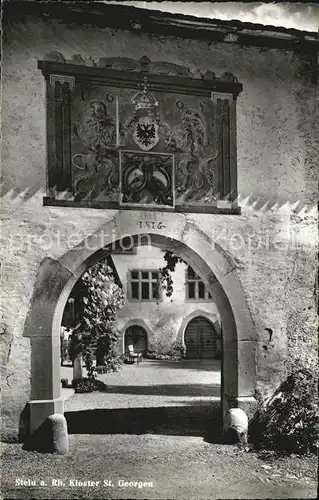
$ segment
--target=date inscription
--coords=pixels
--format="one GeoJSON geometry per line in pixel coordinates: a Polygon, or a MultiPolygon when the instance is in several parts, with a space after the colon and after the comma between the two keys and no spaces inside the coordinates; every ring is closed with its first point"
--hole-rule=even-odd
{"type": "Polygon", "coordinates": [[[158,230],[165,229],[167,226],[161,221],[156,221],[142,220],[139,222],[141,230],[142,229],[149,229],[158,230]]]}

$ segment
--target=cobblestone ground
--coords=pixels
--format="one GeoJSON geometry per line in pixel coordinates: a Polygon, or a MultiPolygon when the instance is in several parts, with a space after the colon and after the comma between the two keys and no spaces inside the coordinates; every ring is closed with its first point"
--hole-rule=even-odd
{"type": "MultiPolygon", "coordinates": [[[[108,386],[106,392],[72,395],[65,401],[65,414],[68,422],[70,450],[68,455],[62,456],[24,451],[21,444],[4,444],[2,460],[2,497],[20,499],[72,498],[87,499],[173,499],[182,500],[217,499],[316,498],[317,488],[316,476],[317,466],[316,456],[277,456],[272,453],[241,453],[236,445],[226,445],[221,442],[219,434],[220,410],[220,362],[207,360],[176,363],[145,361],[139,365],[124,365],[122,372],[104,375],[100,377],[108,386]]],[[[62,377],[72,379],[72,368],[64,367],[62,377]]]]}

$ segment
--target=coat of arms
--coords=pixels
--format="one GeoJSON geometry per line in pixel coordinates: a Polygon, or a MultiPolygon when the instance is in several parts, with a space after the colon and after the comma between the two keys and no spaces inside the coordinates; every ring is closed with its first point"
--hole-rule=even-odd
{"type": "Polygon", "coordinates": [[[156,110],[158,103],[156,99],[147,89],[147,82],[145,77],[144,81],[143,90],[133,97],[133,103],[135,107],[133,141],[144,151],[148,151],[155,147],[159,140],[159,119],[156,110]]]}
{"type": "Polygon", "coordinates": [[[139,118],[135,125],[135,129],[133,135],[134,142],[144,151],[148,151],[154,147],[157,143],[159,139],[158,133],[158,129],[159,129],[158,125],[152,118],[148,116],[144,116],[139,118]]]}

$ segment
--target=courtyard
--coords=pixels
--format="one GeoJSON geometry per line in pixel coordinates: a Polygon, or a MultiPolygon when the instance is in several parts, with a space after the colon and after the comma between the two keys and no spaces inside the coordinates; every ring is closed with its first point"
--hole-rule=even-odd
{"type": "MultiPolygon", "coordinates": [[[[74,394],[65,401],[65,415],[68,423],[69,433],[116,434],[141,434],[148,433],[177,435],[206,436],[212,432],[219,435],[220,389],[220,362],[216,360],[185,360],[178,362],[149,360],[147,359],[137,365],[126,365],[118,372],[101,375],[97,377],[107,385],[105,392],[95,392],[87,394],[74,394]]],[[[65,367],[62,372],[71,374],[68,379],[72,378],[72,369],[65,367]]]]}
{"type": "MultiPolygon", "coordinates": [[[[24,451],[21,444],[3,444],[3,476],[2,487],[6,494],[5,498],[138,498],[160,499],[167,498],[186,499],[219,498],[316,498],[316,456],[278,455],[268,452],[241,452],[237,445],[224,445],[220,438],[220,362],[216,360],[185,360],[180,362],[144,360],[138,365],[124,365],[122,370],[116,373],[106,374],[98,377],[107,385],[105,392],[69,395],[66,391],[65,414],[68,424],[70,452],[65,456],[24,451]]],[[[70,380],[72,376],[72,366],[61,368],[61,376],[70,380]]]]}

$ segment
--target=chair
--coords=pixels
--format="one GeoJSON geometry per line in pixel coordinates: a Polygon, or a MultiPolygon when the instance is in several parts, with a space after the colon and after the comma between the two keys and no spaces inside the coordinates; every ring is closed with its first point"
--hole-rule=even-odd
{"type": "Polygon", "coordinates": [[[133,361],[134,364],[135,358],[137,363],[138,365],[141,360],[142,362],[142,353],[137,353],[134,351],[134,347],[133,345],[129,345],[128,347],[129,355],[129,361],[133,361]]]}

